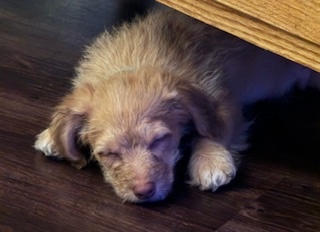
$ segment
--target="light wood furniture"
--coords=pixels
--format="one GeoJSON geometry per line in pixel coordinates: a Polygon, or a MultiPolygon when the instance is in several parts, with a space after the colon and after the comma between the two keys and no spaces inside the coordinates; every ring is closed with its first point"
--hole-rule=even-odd
{"type": "Polygon", "coordinates": [[[227,32],[239,37],[260,47],[271,51],[298,63],[320,72],[320,0],[157,0],[168,6],[176,9],[184,13],[227,32]]]}

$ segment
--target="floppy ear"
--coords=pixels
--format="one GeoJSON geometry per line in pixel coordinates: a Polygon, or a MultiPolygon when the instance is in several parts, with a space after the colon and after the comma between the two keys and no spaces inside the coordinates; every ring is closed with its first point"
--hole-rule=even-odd
{"type": "Polygon", "coordinates": [[[57,106],[55,111],[52,117],[52,120],[49,128],[53,142],[55,146],[56,151],[63,157],[70,161],[72,165],[79,169],[86,166],[87,162],[85,156],[81,151],[79,146],[79,142],[80,138],[79,133],[83,127],[86,120],[90,111],[90,101],[92,94],[93,90],[92,86],[87,85],[82,87],[78,87],[71,93],[64,98],[61,104],[57,106]]]}
{"type": "Polygon", "coordinates": [[[225,115],[226,113],[224,108],[219,101],[214,99],[199,88],[189,83],[180,83],[177,89],[181,101],[184,107],[188,112],[190,118],[193,122],[197,131],[201,136],[211,138],[221,138],[224,134],[226,130],[225,115]]]}

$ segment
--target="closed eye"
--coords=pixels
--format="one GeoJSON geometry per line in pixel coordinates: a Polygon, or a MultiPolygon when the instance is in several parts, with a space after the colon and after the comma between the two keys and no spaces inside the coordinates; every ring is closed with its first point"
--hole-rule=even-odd
{"type": "Polygon", "coordinates": [[[149,149],[152,150],[161,150],[165,148],[168,144],[169,139],[171,138],[171,134],[167,133],[169,134],[161,135],[160,137],[156,137],[149,146],[149,149]]]}
{"type": "Polygon", "coordinates": [[[101,151],[97,153],[99,156],[104,157],[113,157],[120,158],[120,154],[116,152],[109,152],[101,151]]]}

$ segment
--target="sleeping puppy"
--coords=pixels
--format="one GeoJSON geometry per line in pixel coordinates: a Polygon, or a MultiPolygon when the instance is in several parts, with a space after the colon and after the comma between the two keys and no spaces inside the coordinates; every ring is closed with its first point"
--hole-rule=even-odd
{"type": "MultiPolygon", "coordinates": [[[[83,145],[91,146],[92,158],[97,160],[102,169],[105,181],[112,185],[117,195],[124,200],[134,202],[156,201],[164,199],[171,190],[174,177],[174,168],[181,155],[179,151],[180,140],[187,131],[187,125],[193,124],[196,130],[190,162],[188,167],[191,185],[197,186],[202,190],[210,190],[215,191],[218,187],[229,183],[236,173],[239,161],[238,153],[246,148],[246,131],[249,125],[244,119],[241,112],[242,106],[265,98],[281,96],[295,85],[306,86],[312,78],[312,71],[278,56],[250,45],[234,37],[196,20],[171,10],[152,11],[145,17],[124,25],[111,33],[105,32],[87,49],[78,67],[72,90],[55,109],[50,126],[37,137],[35,148],[41,151],[47,156],[54,156],[69,160],[78,170],[87,165],[87,161],[78,146],[83,145]]],[[[319,80],[312,79],[318,86],[319,80]]]]}

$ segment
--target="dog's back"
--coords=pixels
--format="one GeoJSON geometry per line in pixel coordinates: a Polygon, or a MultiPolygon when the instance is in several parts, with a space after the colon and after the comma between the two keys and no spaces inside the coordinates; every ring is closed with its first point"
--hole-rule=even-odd
{"type": "Polygon", "coordinates": [[[117,73],[133,70],[143,67],[156,67],[187,78],[192,78],[197,77],[194,81],[198,82],[216,73],[220,70],[220,66],[225,62],[226,55],[231,54],[242,49],[243,43],[231,36],[212,27],[180,13],[172,10],[161,10],[149,13],[146,17],[142,19],[138,18],[131,23],[125,24],[111,32],[105,32],[87,49],[85,57],[80,64],[78,71],[78,78],[75,83],[84,81],[90,77],[90,83],[93,77],[97,81],[110,77],[117,73]]]}
{"type": "Polygon", "coordinates": [[[165,9],[149,13],[144,19],[138,19],[115,30],[111,33],[105,31],[87,50],[85,56],[77,70],[78,74],[74,85],[80,85],[84,82],[94,83],[109,78],[118,73],[126,72],[148,66],[165,70],[173,74],[178,78],[185,78],[200,85],[207,94],[220,98],[219,94],[229,92],[237,102],[244,104],[251,103],[261,99],[280,95],[288,90],[297,82],[305,84],[311,72],[301,66],[283,58],[249,44],[237,38],[176,11],[165,9]]]}

